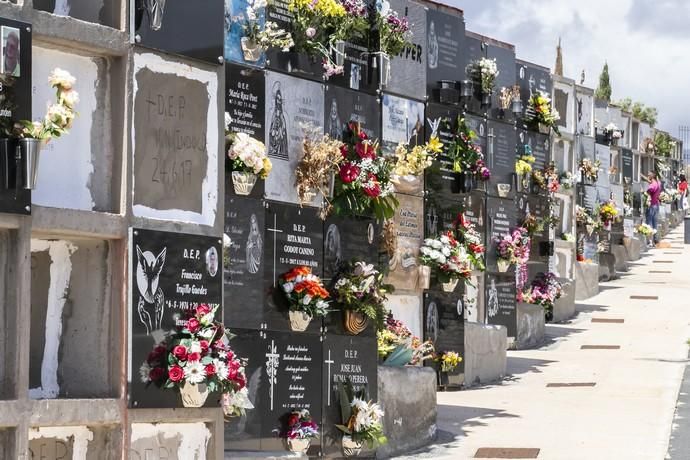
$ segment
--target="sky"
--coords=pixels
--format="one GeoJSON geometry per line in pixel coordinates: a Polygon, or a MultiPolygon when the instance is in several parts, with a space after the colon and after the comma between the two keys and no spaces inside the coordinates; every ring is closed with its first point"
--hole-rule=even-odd
{"type": "Polygon", "coordinates": [[[581,73],[585,71],[584,86],[596,88],[603,65],[608,61],[613,101],[628,97],[659,109],[658,127],[678,137],[678,126],[690,124],[690,1],[685,0],[441,0],[441,2],[464,10],[466,29],[515,45],[518,58],[546,66],[553,70],[558,38],[562,40],[564,76],[580,81],[581,73]]]}

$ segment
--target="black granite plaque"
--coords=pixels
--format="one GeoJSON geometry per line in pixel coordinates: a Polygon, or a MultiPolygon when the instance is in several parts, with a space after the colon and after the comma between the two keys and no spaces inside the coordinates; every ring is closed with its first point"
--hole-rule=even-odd
{"type": "Polygon", "coordinates": [[[535,163],[531,166],[536,170],[543,170],[551,158],[551,144],[550,137],[531,130],[520,130],[518,136],[518,145],[520,146],[529,145],[535,158],[535,163]]]}
{"type": "MultiPolygon", "coordinates": [[[[266,104],[265,93],[265,75],[263,71],[235,64],[226,64],[225,113],[231,117],[230,130],[245,133],[260,141],[265,143],[265,108],[266,104]]],[[[227,157],[227,152],[224,152],[226,160],[226,193],[234,196],[234,191],[230,177],[230,161],[227,157]]],[[[258,179],[250,195],[255,198],[261,198],[265,190],[265,180],[258,179]]]]}
{"type": "Polygon", "coordinates": [[[622,167],[623,179],[625,184],[629,184],[632,182],[633,174],[633,154],[632,150],[628,149],[622,149],[622,167]]]}
{"type": "Polygon", "coordinates": [[[380,226],[373,218],[361,217],[356,218],[333,216],[324,222],[324,263],[323,267],[324,279],[326,283],[337,273],[338,268],[341,264],[350,260],[362,260],[376,265],[379,259],[378,252],[380,233],[380,226]]]}
{"type": "Polygon", "coordinates": [[[369,399],[377,401],[377,366],[378,358],[376,337],[344,336],[326,334],[323,344],[323,379],[322,383],[323,401],[323,422],[321,426],[323,439],[323,454],[330,457],[342,457],[341,446],[342,433],[334,425],[342,423],[339,397],[338,392],[338,383],[344,383],[350,381],[356,391],[365,390],[369,399]]]}
{"type": "MultiPolygon", "coordinates": [[[[31,24],[0,18],[0,38],[3,50],[1,67],[2,77],[0,81],[0,131],[6,133],[16,121],[32,119],[32,41],[31,24]],[[9,52],[10,48],[14,53],[9,52]]],[[[21,159],[16,141],[0,139],[0,212],[20,214],[30,214],[31,208],[31,191],[23,188],[23,172],[21,159]]],[[[0,137],[6,137],[5,133],[0,137]]]]}
{"type": "Polygon", "coordinates": [[[369,52],[366,36],[365,38],[358,41],[355,40],[345,41],[344,48],[345,54],[343,64],[343,73],[338,75],[331,76],[328,80],[328,83],[337,86],[371,94],[375,94],[379,88],[378,69],[373,65],[374,61],[374,57],[369,52]]]}
{"type": "MultiPolygon", "coordinates": [[[[522,224],[527,214],[530,213],[540,220],[548,216],[549,210],[549,203],[547,195],[534,195],[518,194],[516,198],[518,216],[518,224],[522,224]]],[[[534,233],[534,238],[548,238],[548,226],[544,226],[543,230],[534,233]]]]}
{"type": "MultiPolygon", "coordinates": [[[[480,59],[486,56],[486,52],[483,39],[480,35],[467,31],[465,32],[464,49],[462,55],[464,62],[463,68],[459,69],[461,70],[462,79],[467,80],[471,80],[471,77],[466,73],[467,66],[480,59]]],[[[474,85],[474,95],[470,100],[465,102],[467,107],[467,111],[471,113],[483,115],[486,111],[486,108],[481,107],[479,97],[481,89],[474,85]]]]}
{"type": "Polygon", "coordinates": [[[511,89],[516,83],[516,72],[515,49],[512,45],[505,44],[490,40],[487,49],[487,58],[496,60],[497,68],[499,73],[495,81],[495,86],[492,98],[492,108],[489,112],[490,116],[495,119],[504,120],[513,122],[513,115],[510,106],[504,109],[501,105],[500,98],[502,88],[511,89]]]}
{"type": "Polygon", "coordinates": [[[457,217],[463,210],[463,202],[448,200],[425,198],[425,215],[424,217],[425,237],[435,237],[441,232],[453,229],[453,223],[457,217]]]}
{"type": "Polygon", "coordinates": [[[553,86],[549,69],[526,61],[518,60],[516,62],[517,82],[520,88],[521,99],[523,103],[523,110],[527,109],[529,99],[540,91],[546,93],[550,97],[553,86]]]}
{"type": "Polygon", "coordinates": [[[145,0],[135,0],[134,38],[136,44],[166,52],[185,56],[215,64],[223,64],[224,35],[225,28],[223,19],[225,10],[224,0],[207,0],[201,8],[197,3],[184,0],[149,1],[145,0]]]}
{"type": "MultiPolygon", "coordinates": [[[[427,168],[425,175],[425,186],[427,193],[427,202],[437,207],[441,207],[445,205],[447,200],[456,201],[461,200],[461,195],[456,193],[452,193],[451,188],[454,178],[452,171],[452,162],[443,152],[431,167],[427,168]]],[[[426,111],[425,140],[429,140],[432,134],[435,134],[446,147],[452,136],[452,130],[457,118],[461,114],[459,109],[445,106],[438,104],[428,104],[426,111]]]]}
{"type": "Polygon", "coordinates": [[[357,122],[371,139],[380,139],[381,131],[380,106],[375,96],[347,89],[329,84],[326,88],[325,95],[324,126],[324,132],[332,138],[342,139],[344,130],[349,122],[357,122]]]}
{"type": "Polygon", "coordinates": [[[486,237],[486,231],[488,223],[486,208],[486,195],[480,191],[475,191],[471,193],[463,196],[462,210],[467,220],[474,224],[475,228],[480,235],[483,241],[486,237]]]}
{"type": "MultiPolygon", "coordinates": [[[[288,304],[278,282],[280,276],[296,266],[309,266],[317,276],[322,276],[323,252],[323,223],[318,216],[318,211],[312,208],[302,208],[292,205],[269,202],[266,208],[264,243],[264,261],[265,265],[264,274],[264,284],[267,295],[267,310],[265,319],[269,330],[289,330],[288,313],[288,304]]],[[[318,333],[321,326],[321,320],[313,319],[306,332],[313,333],[318,333]]]]}
{"type": "Polygon", "coordinates": [[[259,329],[264,317],[264,277],[265,217],[264,203],[260,200],[242,198],[226,195],[224,232],[230,241],[230,246],[225,248],[223,257],[224,275],[224,317],[231,327],[259,329]]]}
{"type": "Polygon", "coordinates": [[[463,65],[464,60],[462,54],[464,50],[465,25],[461,11],[447,9],[443,11],[439,9],[429,8],[427,12],[427,42],[426,46],[427,58],[427,97],[436,102],[451,103],[458,103],[460,87],[458,83],[463,79],[464,70],[463,65]],[[445,87],[442,91],[442,81],[444,87],[449,86],[450,92],[445,87]]]}
{"type": "Polygon", "coordinates": [[[390,9],[398,12],[399,17],[406,17],[410,26],[409,45],[397,56],[391,56],[390,71],[391,75],[389,83],[383,88],[389,92],[413,99],[424,100],[426,93],[422,88],[426,88],[427,54],[426,47],[427,43],[426,22],[426,8],[419,4],[408,0],[390,0],[390,9]]]}
{"type": "Polygon", "coordinates": [[[498,196],[498,184],[507,184],[511,187],[507,197],[514,197],[516,184],[515,181],[515,164],[516,158],[517,136],[516,131],[514,126],[506,123],[490,121],[488,123],[488,138],[487,143],[488,147],[487,164],[491,172],[491,178],[488,182],[487,194],[494,196],[498,196]]]}
{"type": "MultiPolygon", "coordinates": [[[[459,353],[464,358],[464,296],[453,293],[447,293],[440,291],[426,291],[424,295],[424,340],[429,340],[433,342],[437,353],[452,351],[459,353]]],[[[451,374],[457,375],[464,372],[464,360],[463,360],[451,374]]]]}
{"type": "MultiPolygon", "coordinates": [[[[212,307],[218,307],[216,315],[219,319],[222,315],[220,308],[222,300],[222,242],[220,238],[140,229],[133,229],[130,250],[130,278],[132,282],[130,305],[131,375],[129,399],[131,407],[178,407],[182,404],[176,391],[158,389],[153,384],[147,388],[139,377],[139,369],[156,344],[163,340],[165,333],[181,325],[199,304],[207,304],[212,307]]],[[[208,397],[207,406],[218,405],[218,395],[208,397]]]]}
{"type": "Polygon", "coordinates": [[[485,300],[487,320],[488,324],[502,325],[506,327],[508,337],[517,337],[517,331],[516,291],[515,278],[513,274],[499,275],[487,273],[486,278],[486,295],[485,300]]]}
{"type": "Polygon", "coordinates": [[[582,204],[591,214],[599,202],[599,192],[597,187],[589,185],[580,185],[580,190],[577,192],[582,194],[582,204]]]}
{"type": "Polygon", "coordinates": [[[517,227],[517,211],[513,200],[489,197],[487,200],[487,209],[486,213],[488,218],[487,247],[486,262],[488,271],[496,271],[497,267],[496,244],[494,240],[512,232],[517,227]]]}

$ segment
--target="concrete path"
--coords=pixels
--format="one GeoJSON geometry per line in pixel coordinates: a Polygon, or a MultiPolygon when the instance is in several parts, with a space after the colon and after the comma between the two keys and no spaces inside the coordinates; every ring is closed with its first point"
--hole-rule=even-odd
{"type": "MultiPolygon", "coordinates": [[[[548,343],[537,350],[508,352],[508,378],[501,383],[459,392],[438,393],[438,442],[426,450],[404,458],[472,459],[481,448],[517,448],[538,450],[509,453],[499,458],[536,458],[544,460],[663,460],[667,454],[678,393],[687,361],[690,330],[690,246],[683,247],[682,226],[666,237],[673,248],[652,250],[618,280],[603,284],[601,294],[578,305],[578,316],[566,324],[547,325],[548,343]],[[610,349],[582,349],[582,346],[603,346],[610,349]],[[597,319],[613,319],[625,322],[596,322],[597,319]],[[557,386],[560,384],[584,384],[580,386],[557,386]]],[[[682,452],[672,458],[690,460],[690,452],[682,452]]]]}

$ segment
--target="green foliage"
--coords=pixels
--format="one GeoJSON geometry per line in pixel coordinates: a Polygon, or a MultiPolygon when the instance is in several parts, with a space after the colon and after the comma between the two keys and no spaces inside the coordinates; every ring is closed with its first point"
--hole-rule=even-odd
{"type": "Polygon", "coordinates": [[[608,65],[606,62],[605,64],[599,78],[599,85],[596,90],[595,95],[596,98],[610,102],[611,98],[612,90],[610,82],[608,65]]]}
{"type": "Polygon", "coordinates": [[[666,157],[670,156],[672,150],[675,145],[673,140],[669,134],[658,131],[655,136],[654,141],[656,148],[656,153],[657,155],[666,157]]]}
{"type": "Polygon", "coordinates": [[[618,101],[614,104],[627,112],[632,113],[633,117],[643,122],[648,124],[652,127],[656,125],[658,116],[658,110],[653,107],[648,107],[644,104],[640,102],[633,102],[631,98],[625,98],[625,99],[618,101]]]}

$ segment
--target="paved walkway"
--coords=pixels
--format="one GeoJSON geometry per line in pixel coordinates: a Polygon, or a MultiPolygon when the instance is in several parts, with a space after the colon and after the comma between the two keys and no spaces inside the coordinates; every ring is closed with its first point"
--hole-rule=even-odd
{"type": "MultiPolygon", "coordinates": [[[[537,350],[508,352],[508,378],[500,383],[466,391],[438,393],[438,420],[439,438],[437,443],[424,451],[404,458],[472,459],[480,448],[526,448],[539,449],[537,457],[508,456],[500,458],[537,458],[543,460],[661,460],[666,458],[677,398],[688,356],[688,341],[690,334],[690,246],[683,247],[682,225],[667,236],[673,248],[652,250],[618,280],[602,284],[602,291],[598,296],[578,304],[578,316],[566,324],[547,325],[548,343],[537,350]],[[580,383],[594,386],[546,387],[555,383],[580,383]],[[624,319],[623,323],[591,322],[597,318],[624,319]],[[621,349],[581,349],[593,345],[619,346],[621,349]],[[631,296],[658,296],[658,298],[632,299],[631,296]]],[[[690,459],[690,451],[673,456],[678,459],[690,459]]]]}

